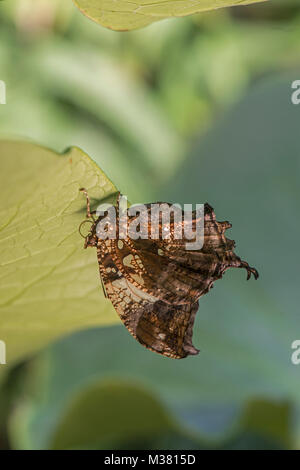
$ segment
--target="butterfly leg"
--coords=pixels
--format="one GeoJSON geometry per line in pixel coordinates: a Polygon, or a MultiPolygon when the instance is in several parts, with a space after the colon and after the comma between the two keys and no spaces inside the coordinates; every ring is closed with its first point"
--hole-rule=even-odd
{"type": "Polygon", "coordinates": [[[101,273],[101,270],[100,272],[100,276],[101,284],[103,292],[105,298],[109,298],[108,297],[105,287],[101,273]]]}

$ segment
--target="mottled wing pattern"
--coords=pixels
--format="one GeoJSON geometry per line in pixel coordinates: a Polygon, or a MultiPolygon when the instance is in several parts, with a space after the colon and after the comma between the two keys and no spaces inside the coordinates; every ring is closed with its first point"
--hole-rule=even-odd
{"type": "Polygon", "coordinates": [[[98,240],[97,251],[100,273],[106,289],[106,293],[127,329],[142,345],[153,351],[168,357],[177,359],[196,354],[199,352],[192,344],[193,325],[198,308],[198,301],[178,305],[170,304],[163,301],[157,296],[149,294],[146,288],[139,288],[136,283],[130,282],[129,276],[124,276],[122,271],[115,262],[115,240],[98,240]]]}
{"type": "MultiPolygon", "coordinates": [[[[202,295],[203,287],[203,283],[197,272],[179,263],[174,259],[159,255],[148,250],[139,249],[137,250],[131,240],[126,240],[112,241],[112,251],[111,256],[114,262],[125,278],[132,284],[151,295],[158,297],[163,301],[172,304],[180,304],[191,303],[191,298],[195,301],[202,295]]],[[[206,273],[208,278],[210,273],[206,273]]]]}
{"type": "MultiPolygon", "coordinates": [[[[218,222],[211,206],[204,204],[204,243],[201,249],[194,251],[186,250],[186,238],[178,239],[174,236],[176,228],[175,220],[171,218],[170,236],[167,240],[161,236],[165,227],[161,221],[159,231],[160,235],[158,239],[151,239],[151,224],[146,216],[148,239],[135,240],[130,237],[104,240],[99,239],[96,234],[97,220],[93,225],[90,233],[86,238],[85,246],[96,246],[100,273],[107,295],[129,332],[143,345],[153,351],[172,358],[181,358],[199,353],[192,343],[193,327],[199,298],[208,292],[216,280],[221,278],[226,270],[232,267],[246,269],[249,279],[252,273],[257,279],[257,271],[239,258],[233,251],[235,242],[226,238],[225,231],[232,226],[227,222],[218,222]]],[[[193,213],[190,224],[194,230],[196,221],[196,213],[193,213]]],[[[151,208],[151,204],[146,206],[149,214],[151,208]]],[[[129,216],[129,225],[135,217],[129,216]]]]}
{"type": "MultiPolygon", "coordinates": [[[[256,270],[252,270],[246,262],[241,260],[233,251],[236,242],[225,237],[225,231],[232,226],[229,222],[217,222],[213,209],[205,203],[204,220],[204,245],[199,251],[189,251],[185,248],[188,240],[184,238],[179,240],[174,238],[174,227],[171,222],[170,239],[140,239],[136,240],[128,239],[119,242],[114,251],[115,262],[120,265],[124,271],[124,275],[130,280],[138,281],[140,287],[147,286],[148,293],[159,293],[160,298],[167,302],[181,304],[190,302],[192,297],[196,300],[209,291],[215,281],[221,278],[226,270],[230,268],[245,268],[249,274],[257,275],[256,270]]],[[[192,220],[194,226],[195,214],[192,220]]]]}

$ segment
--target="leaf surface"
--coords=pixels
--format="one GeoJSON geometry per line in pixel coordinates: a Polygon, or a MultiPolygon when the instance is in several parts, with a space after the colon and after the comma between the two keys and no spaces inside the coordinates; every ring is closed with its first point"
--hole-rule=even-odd
{"type": "Polygon", "coordinates": [[[95,201],[112,199],[116,188],[95,163],[84,152],[74,147],[62,156],[49,150],[30,143],[6,141],[0,142],[0,186],[1,190],[0,215],[0,261],[1,265],[0,306],[0,338],[6,343],[8,364],[29,354],[62,335],[76,330],[98,325],[110,324],[118,320],[109,301],[105,300],[101,292],[96,255],[94,250],[83,250],[83,241],[78,232],[78,226],[85,218],[85,199],[78,189],[83,186],[87,188],[95,201]]]}
{"type": "Polygon", "coordinates": [[[138,0],[134,1],[122,0],[74,0],[75,5],[81,10],[81,12],[96,22],[108,28],[119,31],[125,31],[143,27],[156,21],[173,17],[181,17],[189,15],[231,6],[253,4],[263,0],[138,0]]]}

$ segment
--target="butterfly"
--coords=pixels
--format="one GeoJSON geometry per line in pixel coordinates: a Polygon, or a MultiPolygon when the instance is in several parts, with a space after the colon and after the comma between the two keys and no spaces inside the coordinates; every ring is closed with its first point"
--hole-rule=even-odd
{"type": "MultiPolygon", "coordinates": [[[[133,239],[128,236],[120,238],[120,233],[116,233],[116,237],[104,239],[98,236],[97,226],[102,217],[95,218],[90,209],[90,200],[86,190],[81,188],[87,199],[87,219],[92,224],[89,233],[85,237],[84,247],[96,247],[101,281],[105,296],[110,300],[126,328],[137,341],[150,350],[170,358],[179,359],[198,354],[199,350],[194,347],[192,341],[194,321],[199,305],[199,298],[208,292],[212,288],[215,281],[221,278],[228,268],[244,268],[247,272],[247,280],[252,276],[258,278],[257,270],[241,259],[234,253],[235,242],[226,238],[225,231],[232,226],[229,222],[218,222],[213,209],[208,203],[204,204],[204,241],[201,249],[190,251],[186,249],[186,238],[178,239],[174,238],[175,220],[171,219],[169,227],[170,237],[165,239],[162,234],[165,228],[161,219],[159,223],[159,237],[155,239],[150,238],[144,239],[133,239]]],[[[194,210],[191,219],[191,225],[195,226],[197,214],[194,210]]],[[[145,204],[146,210],[150,213],[152,204],[145,204]]],[[[147,219],[148,233],[152,233],[150,223],[147,219]]],[[[134,216],[128,215],[128,223],[132,222],[134,216]]]]}

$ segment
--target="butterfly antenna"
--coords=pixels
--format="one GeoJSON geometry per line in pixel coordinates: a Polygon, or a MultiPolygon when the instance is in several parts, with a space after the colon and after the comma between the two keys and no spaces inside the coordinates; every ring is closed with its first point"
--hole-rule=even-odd
{"type": "Polygon", "coordinates": [[[92,218],[95,222],[94,215],[97,212],[95,211],[91,211],[90,208],[90,199],[87,190],[84,188],[80,188],[79,191],[84,193],[83,194],[86,196],[87,206],[87,214],[86,212],[87,218],[92,218]]]}
{"type": "Polygon", "coordinates": [[[90,209],[90,198],[89,198],[87,190],[84,188],[80,188],[79,191],[84,193],[83,194],[86,196],[87,206],[87,217],[89,218],[93,217],[92,216],[90,209]]]}

